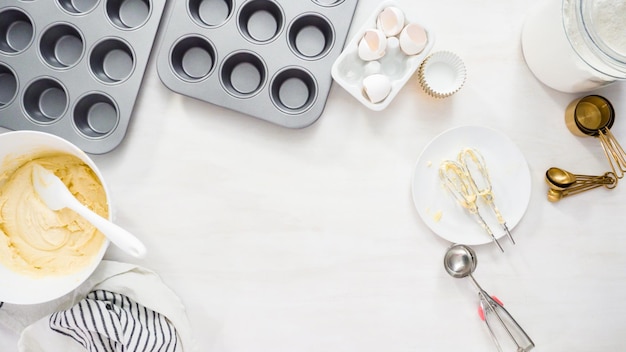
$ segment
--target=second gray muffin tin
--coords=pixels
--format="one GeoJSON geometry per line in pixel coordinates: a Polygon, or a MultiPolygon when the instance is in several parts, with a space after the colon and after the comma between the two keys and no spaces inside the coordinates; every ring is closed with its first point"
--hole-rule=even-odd
{"type": "Polygon", "coordinates": [[[37,130],[58,135],[68,140],[87,152],[98,154],[108,152],[117,146],[124,138],[165,5],[164,0],[0,0],[0,126],[15,130],[37,130]]]}
{"type": "Polygon", "coordinates": [[[188,0],[174,2],[157,57],[157,69],[162,82],[173,91],[207,102],[231,109],[289,128],[299,128],[308,126],[317,120],[323,111],[332,81],[331,66],[342,50],[358,0],[301,0],[295,1],[255,0],[188,0]]]}

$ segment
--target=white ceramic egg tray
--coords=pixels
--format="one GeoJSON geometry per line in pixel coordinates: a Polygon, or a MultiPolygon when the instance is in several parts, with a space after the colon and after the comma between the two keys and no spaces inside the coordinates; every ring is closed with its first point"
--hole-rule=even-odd
{"type": "Polygon", "coordinates": [[[435,35],[422,20],[418,20],[401,9],[395,1],[386,1],[379,4],[345,47],[332,66],[332,76],[335,81],[365,106],[370,109],[376,111],[384,110],[388,106],[419,67],[431,50],[435,42],[435,35]],[[377,60],[363,60],[359,55],[359,44],[363,38],[366,31],[373,29],[378,29],[378,16],[385,8],[395,8],[400,10],[404,16],[404,25],[411,23],[419,25],[426,31],[427,40],[422,51],[416,54],[408,55],[400,49],[400,35],[390,36],[387,40],[387,47],[383,56],[377,60]],[[366,92],[366,88],[376,91],[376,94],[384,94],[384,99],[372,101],[366,92]]]}
{"type": "Polygon", "coordinates": [[[97,154],[105,153],[116,147],[125,136],[165,4],[165,0],[37,0],[28,1],[0,0],[0,126],[15,130],[38,130],[63,137],[87,152],[97,154]]]}
{"type": "Polygon", "coordinates": [[[173,2],[170,17],[164,32],[157,59],[157,70],[161,80],[172,91],[233,110],[289,128],[300,128],[308,126],[317,120],[323,111],[332,82],[330,71],[332,64],[342,50],[358,0],[283,0],[189,0],[173,2]]]}

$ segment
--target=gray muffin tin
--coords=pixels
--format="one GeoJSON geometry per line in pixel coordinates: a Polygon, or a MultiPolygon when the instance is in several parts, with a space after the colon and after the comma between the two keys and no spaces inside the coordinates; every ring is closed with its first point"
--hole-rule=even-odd
{"type": "Polygon", "coordinates": [[[186,0],[173,3],[169,20],[163,33],[157,60],[157,70],[161,80],[172,91],[233,110],[289,128],[299,128],[308,126],[317,120],[323,111],[332,82],[331,71],[332,64],[342,50],[358,0],[186,0]]]}
{"type": "Polygon", "coordinates": [[[0,0],[0,126],[15,130],[36,130],[50,133],[63,137],[87,152],[97,154],[105,153],[116,147],[124,138],[165,5],[164,0],[0,0]]]}

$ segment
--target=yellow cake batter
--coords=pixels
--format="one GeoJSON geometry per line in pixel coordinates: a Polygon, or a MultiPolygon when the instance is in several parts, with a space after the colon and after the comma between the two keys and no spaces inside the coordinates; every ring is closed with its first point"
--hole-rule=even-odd
{"type": "Polygon", "coordinates": [[[5,266],[15,271],[35,276],[60,275],[71,274],[81,270],[92,262],[106,238],[92,225],[70,209],[62,209],[58,211],[52,211],[40,200],[33,186],[32,179],[33,165],[38,164],[51,171],[61,179],[79,201],[103,217],[108,218],[108,205],[104,188],[91,168],[74,155],[57,153],[55,154],[40,154],[25,158],[23,162],[16,163],[16,160],[6,161],[4,166],[21,164],[0,173],[0,262],[5,266]]]}

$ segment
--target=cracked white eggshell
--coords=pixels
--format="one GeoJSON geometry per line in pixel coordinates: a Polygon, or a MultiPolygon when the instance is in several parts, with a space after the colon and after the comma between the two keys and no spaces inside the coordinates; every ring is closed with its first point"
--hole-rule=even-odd
{"type": "Polygon", "coordinates": [[[358,55],[362,60],[367,61],[371,61],[379,59],[385,55],[387,43],[387,39],[383,32],[379,30],[375,29],[367,29],[358,44],[358,55]]]}
{"type": "Polygon", "coordinates": [[[421,26],[415,23],[408,23],[401,32],[399,38],[400,47],[403,52],[408,55],[414,55],[418,54],[423,51],[426,46],[428,42],[428,36],[425,29],[421,26]]]}
{"type": "Polygon", "coordinates": [[[387,7],[380,12],[377,18],[377,28],[381,30],[387,37],[395,36],[400,33],[404,26],[405,20],[405,16],[403,11],[397,7],[391,6],[387,7]]]}
{"type": "Polygon", "coordinates": [[[385,75],[381,74],[374,74],[364,78],[362,84],[363,88],[363,92],[365,96],[370,102],[374,103],[378,103],[382,101],[390,94],[391,90],[391,81],[389,77],[385,75]]]}
{"type": "Polygon", "coordinates": [[[417,23],[424,27],[428,35],[428,41],[423,51],[415,55],[407,55],[402,52],[399,42],[399,35],[388,37],[384,56],[377,60],[367,61],[362,60],[358,54],[358,47],[365,31],[376,27],[378,17],[384,9],[391,7],[403,8],[394,0],[383,0],[371,12],[332,65],[331,72],[333,80],[367,108],[374,111],[382,111],[388,107],[414,74],[426,56],[432,49],[436,41],[436,33],[432,31],[426,22],[420,17],[409,16],[409,12],[404,12],[404,24],[417,23]],[[373,103],[365,93],[363,85],[364,78],[377,73],[386,75],[391,80],[391,90],[381,102],[373,103]]]}

